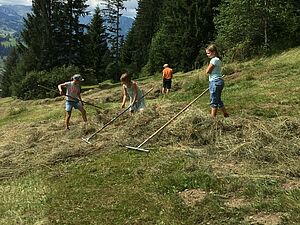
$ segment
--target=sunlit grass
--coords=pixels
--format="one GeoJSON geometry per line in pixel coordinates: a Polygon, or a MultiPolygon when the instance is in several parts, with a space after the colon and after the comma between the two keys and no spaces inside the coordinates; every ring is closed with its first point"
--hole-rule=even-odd
{"type": "MultiPolygon", "coordinates": [[[[225,88],[223,92],[223,100],[231,116],[213,121],[209,117],[209,93],[204,95],[172,124],[150,141],[145,147],[151,149],[150,153],[146,154],[125,148],[125,144],[134,145],[150,135],[207,88],[208,82],[203,69],[186,73],[175,73],[173,83],[176,89],[165,95],[150,93],[151,98],[146,98],[147,108],[142,114],[124,116],[115,121],[110,127],[91,140],[91,146],[82,141],[81,137],[88,136],[101,127],[102,123],[111,119],[120,112],[121,85],[108,82],[99,85],[101,91],[84,94],[83,98],[93,102],[102,109],[85,105],[89,120],[94,122],[97,116],[107,117],[102,121],[98,121],[88,133],[75,123],[82,121],[80,113],[74,109],[71,119],[72,125],[70,131],[63,131],[63,125],[65,112],[63,98],[31,101],[22,101],[11,98],[0,98],[0,126],[4,128],[0,132],[0,199],[0,224],[6,225],[15,224],[79,224],[134,224],[138,225],[167,224],[194,224],[235,225],[259,224],[256,216],[274,217],[280,222],[276,224],[299,224],[300,219],[299,144],[299,72],[300,48],[276,56],[226,65],[225,88]]],[[[154,86],[158,92],[161,85],[161,73],[151,77],[138,79],[138,83],[145,89],[154,86]]]]}

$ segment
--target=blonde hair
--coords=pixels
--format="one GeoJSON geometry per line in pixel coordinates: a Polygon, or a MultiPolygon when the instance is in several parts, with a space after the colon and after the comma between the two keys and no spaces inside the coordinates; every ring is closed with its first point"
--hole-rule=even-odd
{"type": "Polygon", "coordinates": [[[120,80],[122,82],[131,82],[131,78],[128,73],[125,73],[121,75],[120,80]]]}
{"type": "Polygon", "coordinates": [[[215,44],[210,44],[206,49],[207,51],[214,52],[217,57],[221,57],[220,56],[218,52],[217,47],[215,44]]]}

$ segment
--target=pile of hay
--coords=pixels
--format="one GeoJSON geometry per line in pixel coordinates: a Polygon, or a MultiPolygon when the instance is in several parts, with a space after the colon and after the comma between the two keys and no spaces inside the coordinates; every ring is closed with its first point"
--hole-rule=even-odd
{"type": "MultiPolygon", "coordinates": [[[[168,121],[186,105],[182,104],[172,104],[167,102],[163,105],[156,103],[149,105],[144,112],[132,115],[126,113],[112,124],[91,139],[92,145],[87,144],[80,138],[88,137],[98,130],[112,118],[120,113],[120,109],[109,109],[97,111],[95,115],[89,117],[89,126],[84,126],[80,117],[72,118],[71,123],[71,130],[66,132],[63,128],[63,120],[58,122],[44,121],[26,124],[22,123],[13,127],[6,125],[0,135],[4,140],[1,145],[0,158],[0,177],[6,177],[16,174],[22,173],[39,166],[50,166],[54,164],[82,158],[88,155],[112,151],[125,150],[127,145],[137,146],[141,143],[168,121]],[[23,132],[14,132],[18,130],[23,132]]],[[[174,149],[182,151],[187,150],[196,152],[210,159],[228,159],[244,161],[250,161],[255,163],[284,165],[281,172],[294,177],[300,177],[300,167],[299,163],[300,155],[300,124],[299,120],[287,117],[283,117],[266,120],[262,120],[255,118],[240,118],[232,117],[224,119],[220,117],[216,120],[212,120],[207,113],[202,111],[196,107],[192,106],[164,129],[145,144],[144,148],[149,148],[153,151],[174,149]]]]}

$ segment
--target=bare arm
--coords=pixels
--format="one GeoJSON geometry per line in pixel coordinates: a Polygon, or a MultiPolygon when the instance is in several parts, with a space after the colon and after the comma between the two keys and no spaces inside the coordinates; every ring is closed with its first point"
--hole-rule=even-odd
{"type": "Polygon", "coordinates": [[[58,85],[58,89],[60,93],[60,95],[63,95],[63,92],[62,87],[66,87],[66,85],[67,84],[63,83],[58,85]]]}
{"type": "Polygon", "coordinates": [[[133,105],[138,99],[138,90],[137,83],[133,82],[135,83],[133,83],[134,95],[132,103],[133,105]]]}
{"type": "Polygon", "coordinates": [[[82,104],[83,104],[81,96],[81,93],[79,91],[78,96],[78,97],[82,104]]]}
{"type": "Polygon", "coordinates": [[[207,68],[206,70],[206,74],[210,74],[212,71],[214,67],[214,65],[210,63],[207,68]]]}
{"type": "Polygon", "coordinates": [[[121,106],[121,108],[124,108],[125,106],[126,101],[127,97],[127,91],[125,87],[123,85],[123,98],[121,106]]]}

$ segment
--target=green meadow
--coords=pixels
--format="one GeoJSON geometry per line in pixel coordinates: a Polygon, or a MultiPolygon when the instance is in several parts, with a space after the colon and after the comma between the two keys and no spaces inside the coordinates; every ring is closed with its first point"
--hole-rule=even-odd
{"type": "Polygon", "coordinates": [[[252,224],[277,225],[300,225],[300,52],[300,48],[295,48],[270,57],[260,58],[241,63],[223,64],[225,87],[222,97],[231,117],[225,118],[219,113],[215,121],[210,118],[209,96],[207,93],[159,133],[141,147],[151,152],[147,153],[129,149],[124,146],[137,146],[145,140],[178,112],[207,88],[208,82],[204,72],[204,68],[186,73],[180,72],[175,73],[171,93],[164,96],[160,94],[161,82],[161,74],[137,80],[138,84],[145,92],[153,87],[153,91],[146,97],[147,107],[144,112],[134,115],[124,114],[113,123],[90,139],[91,145],[84,142],[81,137],[89,137],[121,112],[121,85],[107,83],[94,87],[87,87],[82,96],[83,100],[98,105],[100,109],[87,105],[88,125],[84,125],[77,110],[72,113],[70,131],[64,131],[64,101],[62,97],[48,99],[24,101],[12,98],[0,98],[0,199],[0,225],[24,224],[33,225],[67,224],[78,225],[96,224],[101,225],[118,224],[143,225],[190,225],[194,224],[227,225],[248,225],[252,224]]]}

